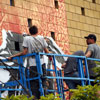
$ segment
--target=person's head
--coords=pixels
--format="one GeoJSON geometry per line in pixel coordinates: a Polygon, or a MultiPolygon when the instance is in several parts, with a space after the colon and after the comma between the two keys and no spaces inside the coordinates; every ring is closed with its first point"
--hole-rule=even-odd
{"type": "Polygon", "coordinates": [[[92,34],[87,35],[89,36],[83,37],[86,39],[87,45],[96,43],[96,35],[92,34]]]}
{"type": "Polygon", "coordinates": [[[34,25],[35,26],[31,26],[29,29],[30,34],[33,35],[37,34],[38,32],[38,28],[34,25]]]}

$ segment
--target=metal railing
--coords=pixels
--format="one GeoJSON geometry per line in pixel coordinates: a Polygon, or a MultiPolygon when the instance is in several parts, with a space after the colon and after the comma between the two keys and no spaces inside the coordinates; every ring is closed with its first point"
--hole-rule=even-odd
{"type": "MultiPolygon", "coordinates": [[[[89,60],[100,61],[100,59],[88,58],[87,58],[84,56],[67,55],[55,54],[38,53],[32,53],[34,54],[29,54],[22,56],[13,58],[13,60],[17,59],[18,66],[14,66],[12,67],[19,70],[19,79],[17,80],[11,81],[4,83],[5,88],[1,86],[3,85],[1,83],[0,86],[0,91],[5,91],[5,90],[12,91],[12,90],[15,91],[23,91],[25,93],[29,93],[31,96],[32,94],[30,83],[31,80],[35,80],[38,79],[39,81],[39,89],[41,96],[43,95],[44,97],[45,93],[44,95],[44,90],[42,82],[43,77],[45,79],[57,80],[53,83],[55,84],[56,82],[56,89],[54,89],[54,88],[50,90],[51,89],[47,89],[48,92],[57,92],[63,100],[65,100],[65,97],[64,92],[67,90],[64,90],[63,80],[80,80],[82,86],[86,85],[86,81],[89,86],[92,83],[90,82],[95,80],[91,79],[90,78],[88,68],[87,60],[89,60]],[[56,63],[56,58],[54,57],[72,57],[76,58],[78,63],[78,67],[79,77],[66,77],[62,76],[62,71],[58,69],[56,63]],[[28,75],[28,77],[26,77],[25,72],[25,68],[23,63],[23,59],[28,57],[32,57],[30,56],[34,56],[36,61],[38,77],[29,78],[29,73],[28,69],[26,74],[28,75]],[[51,77],[51,75],[43,76],[43,74],[40,58],[42,54],[42,56],[44,55],[49,57],[49,56],[53,58],[52,61],[52,65],[53,69],[52,70],[47,68],[46,70],[54,73],[53,74],[51,77]],[[22,87],[22,89],[6,88],[9,87],[18,86],[21,85],[22,87]],[[85,70],[85,74],[84,71],[83,62],[84,60],[85,70]]],[[[0,67],[1,68],[5,68],[9,71],[11,67],[12,66],[3,65],[1,66],[0,67]]],[[[8,60],[6,59],[4,60],[2,60],[2,62],[6,62],[8,60]]],[[[1,92],[0,93],[1,95],[1,92]]]]}

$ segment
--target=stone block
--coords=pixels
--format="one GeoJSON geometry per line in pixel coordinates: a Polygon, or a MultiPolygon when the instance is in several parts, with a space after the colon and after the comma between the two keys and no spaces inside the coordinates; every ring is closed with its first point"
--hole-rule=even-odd
{"type": "Polygon", "coordinates": [[[74,14],[73,12],[73,20],[76,21],[81,21],[79,19],[80,15],[78,14],[74,14]]]}
{"type": "Polygon", "coordinates": [[[93,10],[89,10],[89,15],[90,17],[94,17],[94,13],[93,10]]]}
{"type": "Polygon", "coordinates": [[[79,22],[85,23],[86,21],[85,16],[80,16],[78,19],[81,21],[79,22]]]}
{"type": "Polygon", "coordinates": [[[81,38],[79,38],[79,44],[83,46],[85,45],[85,39],[81,38]]]}
{"type": "Polygon", "coordinates": [[[71,12],[67,12],[66,15],[67,13],[66,17],[67,15],[67,19],[73,19],[72,14],[71,12]]]}
{"type": "Polygon", "coordinates": [[[95,26],[91,25],[88,27],[90,28],[90,32],[95,33],[95,26]]]}
{"type": "Polygon", "coordinates": [[[2,31],[2,29],[9,30],[9,23],[7,22],[3,22],[1,28],[0,26],[0,31],[2,31]]]}
{"type": "Polygon", "coordinates": [[[98,18],[97,21],[99,27],[100,25],[100,20],[98,18]]]}
{"type": "Polygon", "coordinates": [[[78,0],[70,0],[71,4],[76,5],[78,4],[78,0]]]}
{"type": "Polygon", "coordinates": [[[72,36],[69,35],[69,43],[73,43],[72,36]]]}
{"type": "Polygon", "coordinates": [[[100,27],[94,27],[96,28],[95,32],[96,30],[96,33],[100,33],[100,27]]]}
{"type": "MultiPolygon", "coordinates": [[[[43,16],[43,21],[48,22],[50,21],[50,15],[46,14],[42,14],[43,16]]],[[[56,23],[57,19],[57,17],[54,17],[54,21],[56,22],[53,23],[56,23]]]]}
{"type": "Polygon", "coordinates": [[[84,47],[80,45],[76,45],[76,51],[81,50],[82,50],[82,47],[84,47]]]}
{"type": "Polygon", "coordinates": [[[66,4],[65,5],[66,9],[65,7],[66,11],[69,11],[69,6],[70,5],[66,4]]]}
{"type": "Polygon", "coordinates": [[[66,3],[70,4],[70,0],[65,0],[65,4],[66,3]]]}
{"type": "Polygon", "coordinates": [[[67,27],[71,27],[71,25],[70,20],[67,20],[67,27]]]}
{"type": "Polygon", "coordinates": [[[23,1],[22,3],[22,7],[25,9],[30,9],[30,2],[26,1],[23,1]]]}
{"type": "Polygon", "coordinates": [[[28,22],[27,21],[28,19],[27,18],[23,18],[23,25],[28,26],[28,22]]]}
{"type": "MultiPolygon", "coordinates": [[[[48,30],[54,32],[54,24],[48,24],[48,30]]],[[[61,33],[61,32],[59,32],[60,30],[60,26],[58,30],[59,33],[61,33]]]]}
{"type": "Polygon", "coordinates": [[[77,29],[82,29],[83,27],[83,23],[77,22],[77,29]]]}
{"type": "Polygon", "coordinates": [[[19,20],[18,25],[20,22],[20,25],[24,25],[24,22],[23,17],[18,17],[19,20]]]}
{"type": "Polygon", "coordinates": [[[72,52],[76,51],[76,45],[72,44],[70,44],[70,51],[72,52]]]}
{"type": "Polygon", "coordinates": [[[83,24],[83,29],[86,31],[90,31],[89,26],[88,24],[83,24]]]}
{"type": "Polygon", "coordinates": [[[94,10],[96,9],[96,5],[94,3],[90,3],[90,7],[93,11],[94,10]]]}
{"type": "MultiPolygon", "coordinates": [[[[73,43],[74,44],[79,44],[79,39],[76,37],[72,37],[73,43]]],[[[81,43],[81,42],[80,41],[80,43],[81,43]]]]}
{"type": "Polygon", "coordinates": [[[88,2],[92,2],[92,0],[87,0],[88,2]]]}
{"type": "Polygon", "coordinates": [[[73,28],[77,28],[77,22],[75,21],[70,21],[71,26],[70,24],[70,26],[73,28]]]}
{"type": "Polygon", "coordinates": [[[98,4],[96,4],[96,11],[100,11],[100,5],[98,4]]]}
{"type": "Polygon", "coordinates": [[[68,31],[69,35],[74,36],[74,29],[72,28],[68,28],[68,31]]]}
{"type": "Polygon", "coordinates": [[[81,30],[81,38],[85,38],[83,37],[88,36],[89,33],[90,35],[90,32],[85,31],[81,30]]]}
{"type": "Polygon", "coordinates": [[[90,9],[90,3],[88,1],[84,1],[84,7],[90,9]]]}
{"type": "Polygon", "coordinates": [[[97,24],[97,19],[93,18],[92,19],[92,23],[93,25],[97,25],[98,23],[97,24]]]}
{"type": "Polygon", "coordinates": [[[76,5],[75,9],[75,13],[80,14],[81,14],[81,7],[77,7],[76,5]]]}
{"type": "Polygon", "coordinates": [[[84,1],[82,0],[78,0],[78,3],[77,3],[80,7],[84,7],[84,1]]]}
{"type": "Polygon", "coordinates": [[[80,30],[74,29],[75,35],[77,37],[81,37],[81,35],[80,30]]]}
{"type": "Polygon", "coordinates": [[[75,6],[71,5],[69,5],[69,10],[70,12],[74,12],[75,14],[75,6]]]}
{"type": "Polygon", "coordinates": [[[90,15],[88,15],[89,13],[89,9],[85,9],[85,15],[88,16],[90,15]]]}
{"type": "Polygon", "coordinates": [[[90,17],[85,17],[87,25],[88,24],[92,24],[92,18],[90,17]]]}
{"type": "Polygon", "coordinates": [[[100,13],[97,11],[92,12],[94,13],[94,18],[98,18],[99,20],[100,16],[100,13]]]}
{"type": "Polygon", "coordinates": [[[23,5],[22,0],[15,0],[15,6],[17,7],[21,7],[22,9],[23,5]]]}

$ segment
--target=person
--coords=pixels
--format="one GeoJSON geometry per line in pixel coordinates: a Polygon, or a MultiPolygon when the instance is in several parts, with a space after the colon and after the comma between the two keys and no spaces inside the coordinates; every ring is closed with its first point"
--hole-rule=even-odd
{"type": "MultiPolygon", "coordinates": [[[[95,34],[89,34],[89,35],[84,37],[86,40],[87,45],[88,45],[87,49],[85,53],[85,56],[91,58],[95,58],[100,59],[100,46],[96,44],[96,42],[97,38],[95,34]]],[[[88,60],[88,64],[89,74],[91,79],[95,79],[96,77],[95,76],[95,72],[94,74],[93,68],[96,67],[96,63],[94,61],[90,60],[88,60]]]]}
{"type": "MultiPolygon", "coordinates": [[[[77,58],[73,57],[68,57],[67,61],[62,65],[62,68],[64,68],[64,77],[79,77],[78,69],[78,65],[77,58]]],[[[80,82],[76,80],[65,80],[67,79],[64,80],[67,85],[68,85],[69,89],[76,89],[77,85],[81,83],[80,82]]],[[[72,54],[72,55],[83,56],[85,55],[83,51],[77,51],[72,54]]]]}
{"type": "MultiPolygon", "coordinates": [[[[96,42],[97,39],[95,35],[93,34],[89,34],[89,35],[84,37],[86,40],[86,42],[88,46],[86,50],[85,55],[83,51],[78,51],[74,53],[73,54],[73,55],[84,56],[91,58],[95,58],[99,59],[100,57],[100,46],[97,45],[96,42]]],[[[75,60],[77,59],[75,58],[69,57],[65,64],[62,65],[63,68],[65,65],[64,71],[64,75],[65,77],[69,76],[72,77],[77,76],[79,75],[74,73],[78,73],[73,70],[71,70],[75,67],[76,69],[77,64],[75,60]],[[70,73],[72,74],[69,74],[70,73]]],[[[94,77],[95,73],[93,72],[93,68],[96,67],[96,63],[94,61],[90,61],[89,59],[88,64],[89,74],[91,79],[95,79],[95,75],[94,77]]],[[[74,81],[73,83],[74,79],[73,81],[69,80],[70,81],[67,80],[65,81],[69,88],[71,89],[75,89],[77,85],[76,83],[76,86],[74,81]]]]}
{"type": "MultiPolygon", "coordinates": [[[[67,61],[65,61],[65,62],[62,66],[63,69],[64,67],[64,77],[79,77],[78,67],[78,63],[77,58],[73,57],[68,57],[67,61]]],[[[69,89],[76,89],[77,85],[81,85],[81,81],[75,80],[70,80],[66,79],[64,80],[69,89]]],[[[72,54],[72,55],[83,56],[85,56],[85,53],[82,51],[77,51],[72,54]]],[[[69,92],[69,100],[70,98],[72,94],[73,93],[69,92]]]]}
{"type": "MultiPolygon", "coordinates": [[[[96,39],[97,41],[96,35],[92,34],[88,34],[90,35],[84,37],[86,40],[86,42],[88,46],[85,53],[82,51],[77,51],[73,53],[73,55],[84,56],[91,58],[95,58],[100,59],[100,48],[96,43],[96,39]]],[[[64,68],[64,77],[79,77],[78,70],[77,69],[77,65],[76,58],[68,57],[67,61],[62,65],[62,68],[64,68]]],[[[95,79],[96,77],[95,78],[95,73],[93,72],[93,68],[96,67],[96,63],[94,61],[90,61],[89,59],[88,63],[88,67],[89,71],[90,79],[95,79]]],[[[68,85],[69,89],[74,89],[78,86],[76,85],[80,85],[80,81],[74,80],[64,80],[67,85],[68,85]]],[[[70,92],[69,94],[70,98],[72,94],[70,92]]],[[[93,83],[90,84],[93,85],[93,83]]]]}
{"type": "MultiPolygon", "coordinates": [[[[49,50],[47,48],[47,44],[43,36],[38,35],[38,29],[35,25],[29,28],[30,35],[25,37],[24,38],[23,43],[22,47],[23,45],[23,51],[14,55],[10,56],[8,59],[10,60],[14,57],[28,54],[29,53],[35,53],[42,52],[49,53],[49,50]]],[[[30,77],[36,77],[37,75],[38,74],[33,72],[37,72],[37,68],[35,58],[33,55],[31,58],[30,56],[28,60],[29,62],[29,67],[28,68],[30,72],[30,77]]],[[[35,99],[39,99],[40,98],[39,85],[39,81],[37,80],[34,80],[30,81],[32,93],[33,96],[34,94],[35,98],[35,99]]],[[[40,59],[41,63],[43,69],[45,69],[44,66],[43,58],[41,55],[40,59]]],[[[43,72],[45,72],[45,70],[43,70],[43,72]]]]}

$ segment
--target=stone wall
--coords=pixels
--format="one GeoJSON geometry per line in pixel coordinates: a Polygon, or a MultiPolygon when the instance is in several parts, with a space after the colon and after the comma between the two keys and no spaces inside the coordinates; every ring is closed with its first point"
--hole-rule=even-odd
{"type": "Polygon", "coordinates": [[[86,42],[84,38],[84,36],[86,36],[91,33],[96,34],[97,38],[98,38],[97,40],[97,44],[99,44],[100,46],[100,39],[99,41],[100,35],[100,0],[65,0],[66,8],[67,23],[69,36],[70,47],[70,51],[73,52],[77,50],[81,50],[85,51],[86,49],[86,42]]]}

